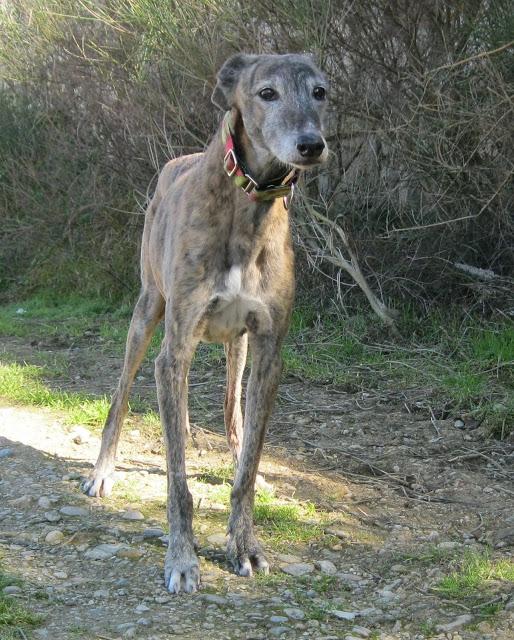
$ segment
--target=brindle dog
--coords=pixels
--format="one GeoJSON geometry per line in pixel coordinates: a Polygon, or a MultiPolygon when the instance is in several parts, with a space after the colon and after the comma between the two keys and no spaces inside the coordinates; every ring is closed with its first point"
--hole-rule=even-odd
{"type": "Polygon", "coordinates": [[[196,591],[200,577],[192,529],[193,504],[186,480],[185,451],[188,428],[187,389],[188,371],[196,346],[202,340],[224,343],[227,365],[225,420],[228,441],[236,462],[228,532],[227,553],[238,575],[250,576],[254,570],[268,572],[268,564],[254,532],[252,517],[255,481],[268,419],[274,402],[281,369],[281,345],[288,328],[294,295],[294,262],[285,196],[292,188],[298,172],[325,161],[329,152],[322,132],[326,103],[326,79],[309,57],[301,55],[235,55],[230,58],[220,70],[211,101],[228,114],[205,152],[177,158],[167,163],[159,177],[156,191],[147,211],[142,242],[141,267],[142,288],[130,323],[123,369],[105,425],[99,458],[83,489],[89,496],[105,496],[112,490],[116,448],[126,412],[130,387],[158,322],[164,317],[165,335],[155,367],[159,406],[167,453],[169,544],[165,562],[165,584],[171,593],[196,591]],[[244,424],[241,408],[241,382],[249,344],[253,358],[247,391],[244,424]]]}

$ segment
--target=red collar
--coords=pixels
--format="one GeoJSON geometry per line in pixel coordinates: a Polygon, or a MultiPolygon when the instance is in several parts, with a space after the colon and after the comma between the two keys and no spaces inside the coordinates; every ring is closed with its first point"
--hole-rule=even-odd
{"type": "Polygon", "coordinates": [[[257,202],[271,200],[280,197],[284,197],[284,204],[287,209],[294,192],[294,187],[298,179],[299,172],[297,169],[293,169],[280,179],[270,183],[262,185],[257,182],[244,168],[236,153],[234,140],[232,116],[231,112],[227,112],[224,117],[222,127],[222,139],[224,143],[224,158],[223,163],[224,169],[228,176],[233,178],[236,185],[243,190],[250,200],[257,202]],[[280,180],[279,184],[276,183],[280,180]]]}

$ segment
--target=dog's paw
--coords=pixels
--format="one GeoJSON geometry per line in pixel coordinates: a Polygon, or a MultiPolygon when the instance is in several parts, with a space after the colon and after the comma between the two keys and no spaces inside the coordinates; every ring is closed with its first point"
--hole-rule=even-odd
{"type": "Polygon", "coordinates": [[[112,471],[103,471],[94,469],[86,480],[84,480],[81,486],[82,491],[87,495],[91,497],[106,497],[111,494],[115,481],[115,473],[112,471]]]}
{"type": "Polygon", "coordinates": [[[232,558],[232,563],[236,574],[243,577],[251,577],[254,572],[269,574],[269,564],[265,556],[262,551],[259,551],[254,553],[234,558],[232,558]]]}
{"type": "Polygon", "coordinates": [[[197,557],[192,549],[186,552],[178,553],[169,547],[165,561],[164,574],[166,587],[170,593],[174,594],[185,593],[193,593],[198,590],[200,582],[200,571],[197,557]]]}
{"type": "Polygon", "coordinates": [[[240,534],[233,536],[229,534],[229,539],[227,545],[227,556],[233,567],[236,574],[245,577],[251,577],[256,571],[265,574],[269,574],[269,564],[259,543],[253,534],[238,533],[240,534]]]}

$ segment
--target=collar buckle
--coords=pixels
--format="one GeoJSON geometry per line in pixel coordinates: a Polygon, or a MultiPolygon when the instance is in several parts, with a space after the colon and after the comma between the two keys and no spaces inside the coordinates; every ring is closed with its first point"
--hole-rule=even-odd
{"type": "Polygon", "coordinates": [[[249,174],[245,174],[245,178],[249,181],[246,185],[242,187],[242,190],[248,195],[249,195],[254,192],[254,191],[258,186],[258,184],[249,174]]]}

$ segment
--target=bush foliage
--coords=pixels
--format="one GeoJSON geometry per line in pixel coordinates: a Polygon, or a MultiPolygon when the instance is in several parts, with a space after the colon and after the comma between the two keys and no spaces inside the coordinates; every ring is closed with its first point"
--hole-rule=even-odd
{"type": "Polygon", "coordinates": [[[347,252],[331,225],[332,243],[315,231],[308,212],[313,205],[346,233],[372,288],[394,304],[406,299],[426,306],[456,300],[491,308],[504,303],[512,283],[514,151],[512,140],[514,64],[514,18],[510,0],[470,0],[462,4],[443,0],[371,0],[367,2],[307,0],[181,0],[8,0],[0,6],[0,292],[4,298],[50,287],[65,294],[72,291],[118,298],[138,287],[137,249],[145,204],[158,170],[169,157],[203,149],[221,118],[209,101],[217,70],[228,55],[241,50],[259,52],[311,51],[331,79],[330,163],[318,176],[308,176],[296,212],[296,237],[304,252],[299,262],[303,284],[322,283],[316,288],[323,297],[345,299],[355,284],[329,259],[347,252]]]}

